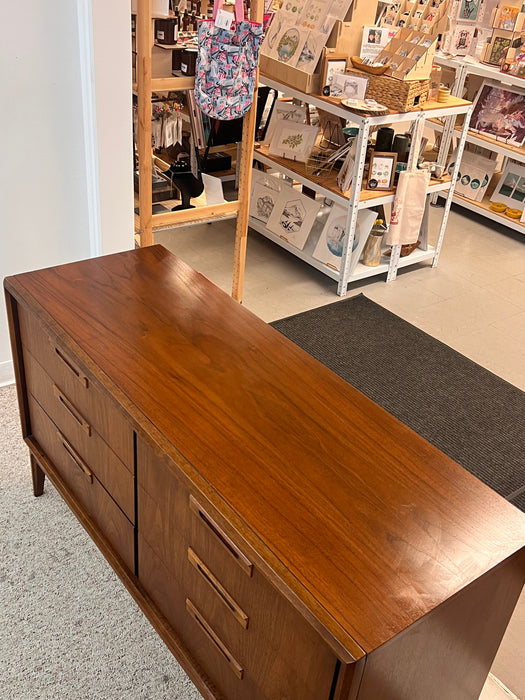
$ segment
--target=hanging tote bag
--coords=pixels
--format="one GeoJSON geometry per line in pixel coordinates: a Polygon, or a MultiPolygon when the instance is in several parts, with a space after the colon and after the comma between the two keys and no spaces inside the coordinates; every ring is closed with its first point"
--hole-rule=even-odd
{"type": "Polygon", "coordinates": [[[195,98],[203,113],[218,120],[232,120],[243,116],[252,105],[257,73],[257,66],[260,46],[263,38],[263,25],[255,22],[245,21],[244,16],[243,0],[235,0],[235,21],[228,30],[215,25],[217,16],[222,9],[223,0],[215,0],[213,19],[200,21],[199,25],[198,52],[195,83],[195,98]]]}
{"type": "Polygon", "coordinates": [[[429,170],[413,170],[400,173],[392,210],[391,218],[388,230],[384,238],[384,243],[388,245],[402,245],[416,243],[418,239],[424,212],[430,176],[429,170]]]}

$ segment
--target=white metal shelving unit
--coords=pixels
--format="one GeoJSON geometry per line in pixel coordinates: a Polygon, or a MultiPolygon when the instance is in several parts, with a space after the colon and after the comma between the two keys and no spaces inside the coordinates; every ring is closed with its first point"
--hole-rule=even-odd
{"type": "MultiPolygon", "coordinates": [[[[372,129],[388,124],[415,122],[409,165],[419,150],[425,121],[430,118],[454,118],[459,114],[470,116],[471,102],[452,97],[449,103],[425,103],[423,110],[404,113],[391,113],[379,116],[362,116],[342,106],[338,101],[316,95],[307,94],[267,76],[261,74],[260,82],[288,96],[319,108],[358,126],[356,156],[351,188],[346,194],[339,191],[335,175],[330,178],[316,178],[307,173],[303,164],[269,155],[267,147],[257,146],[253,154],[256,160],[296,181],[313,189],[325,197],[347,208],[347,221],[340,270],[337,271],[267,230],[262,223],[250,217],[250,226],[290,252],[338,282],[337,293],[341,296],[346,295],[348,283],[368,277],[386,273],[388,281],[393,281],[399,268],[432,259],[432,266],[437,265],[452,200],[452,195],[458,171],[456,167],[450,176],[430,186],[429,194],[446,192],[446,202],[436,246],[432,248],[425,239],[421,246],[408,256],[400,258],[401,245],[392,247],[390,258],[382,257],[383,262],[378,267],[367,267],[359,262],[351,276],[349,270],[358,212],[363,209],[372,208],[393,202],[395,193],[384,193],[362,190],[363,175],[368,139],[372,129]]],[[[466,127],[460,138],[460,156],[466,134],[466,127]]]]}
{"type": "MultiPolygon", "coordinates": [[[[499,82],[504,86],[523,88],[524,82],[502,73],[496,68],[466,59],[454,58],[436,55],[434,59],[435,63],[455,70],[456,76],[452,93],[456,96],[462,95],[468,75],[472,75],[499,82]]],[[[496,212],[490,209],[490,195],[493,190],[492,186],[484,199],[479,203],[456,194],[452,193],[452,201],[458,205],[521,233],[525,235],[525,223],[496,212]]],[[[466,142],[470,143],[493,152],[506,158],[510,158],[525,164],[525,148],[506,145],[487,136],[467,130],[466,142]]],[[[432,122],[428,124],[435,130],[442,131],[442,138],[437,162],[445,166],[448,157],[448,153],[451,141],[455,138],[461,138],[464,128],[455,125],[456,117],[451,117],[442,124],[432,122]]],[[[492,185],[498,179],[498,172],[493,177],[492,185]]]]}

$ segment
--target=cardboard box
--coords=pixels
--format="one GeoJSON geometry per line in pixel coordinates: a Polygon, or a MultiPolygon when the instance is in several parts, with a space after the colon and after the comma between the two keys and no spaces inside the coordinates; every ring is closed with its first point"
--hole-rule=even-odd
{"type": "Polygon", "coordinates": [[[268,77],[295,88],[298,90],[308,94],[319,93],[321,78],[319,70],[311,74],[289,66],[279,61],[264,55],[260,54],[259,65],[262,81],[265,75],[268,77]]]}
{"type": "MultiPolygon", "coordinates": [[[[169,0],[152,0],[152,15],[155,17],[169,17],[169,0]]],[[[136,14],[137,10],[138,0],[131,0],[131,12],[136,14]]]]}

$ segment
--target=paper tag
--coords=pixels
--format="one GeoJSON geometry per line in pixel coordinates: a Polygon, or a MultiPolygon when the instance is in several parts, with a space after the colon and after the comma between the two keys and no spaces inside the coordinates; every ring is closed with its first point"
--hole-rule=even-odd
{"type": "Polygon", "coordinates": [[[218,178],[202,172],[202,178],[205,190],[206,200],[207,205],[221,204],[225,202],[223,191],[222,181],[218,178]]]}
{"type": "Polygon", "coordinates": [[[220,9],[217,13],[215,21],[215,26],[226,30],[230,30],[233,23],[234,18],[233,13],[220,9]]]}

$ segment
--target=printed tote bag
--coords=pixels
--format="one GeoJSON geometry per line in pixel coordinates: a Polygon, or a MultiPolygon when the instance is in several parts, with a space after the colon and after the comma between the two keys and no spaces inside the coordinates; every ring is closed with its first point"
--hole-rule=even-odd
{"type": "Polygon", "coordinates": [[[212,20],[202,20],[199,24],[198,52],[195,83],[195,98],[202,112],[213,118],[226,121],[242,117],[249,109],[253,101],[259,52],[263,36],[263,28],[261,24],[244,20],[243,0],[235,0],[235,22],[227,29],[216,26],[216,16],[222,9],[223,0],[217,0],[214,5],[214,14],[212,20]]]}

